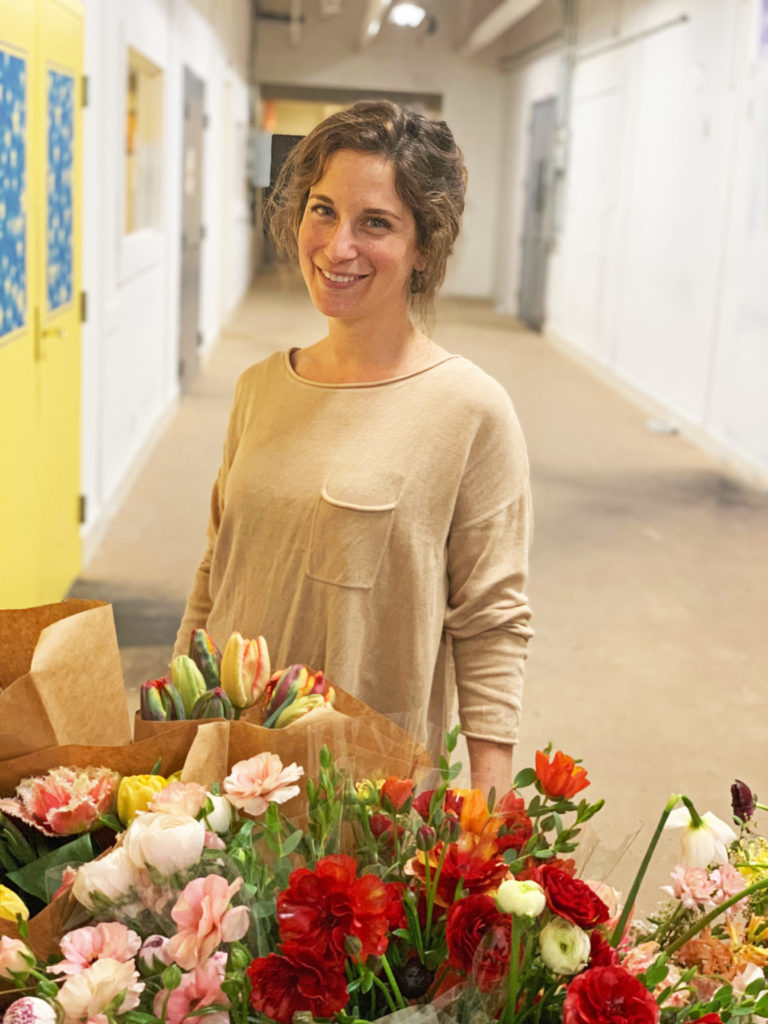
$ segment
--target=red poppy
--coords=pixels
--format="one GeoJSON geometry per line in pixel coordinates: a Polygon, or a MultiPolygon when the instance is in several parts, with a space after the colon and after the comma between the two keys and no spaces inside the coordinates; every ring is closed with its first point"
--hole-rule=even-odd
{"type": "Polygon", "coordinates": [[[356,954],[362,961],[370,955],[382,955],[387,948],[388,912],[390,900],[385,883],[371,873],[356,878],[356,863],[352,857],[338,853],[321,858],[314,869],[300,868],[291,873],[288,888],[277,896],[277,913],[280,936],[283,943],[296,939],[316,955],[338,963],[357,946],[356,954]]]}
{"type": "Polygon", "coordinates": [[[538,872],[538,880],[544,889],[548,905],[555,913],[581,928],[589,929],[607,921],[610,915],[609,908],[585,882],[576,878],[556,864],[544,864],[538,872]]]}
{"type": "Polygon", "coordinates": [[[657,1024],[660,1018],[660,1009],[653,996],[638,979],[620,966],[599,966],[591,968],[574,978],[569,984],[563,1006],[563,1024],[657,1024]]]}
{"type": "Polygon", "coordinates": [[[250,1000],[254,1009],[281,1024],[291,1024],[295,1012],[308,1012],[314,1018],[330,1018],[343,1009],[348,1000],[347,984],[343,967],[334,966],[312,952],[301,942],[286,942],[282,948],[282,955],[271,953],[265,957],[255,959],[247,969],[252,988],[250,1000]]]}
{"type": "Polygon", "coordinates": [[[577,766],[573,758],[558,750],[551,760],[541,751],[536,751],[535,758],[535,771],[538,779],[546,795],[552,799],[564,798],[569,799],[589,784],[586,769],[577,766]]]}
{"type": "Polygon", "coordinates": [[[381,805],[390,812],[399,812],[407,808],[408,802],[413,796],[414,784],[411,779],[400,779],[394,776],[386,779],[382,784],[380,790],[381,805]]]}

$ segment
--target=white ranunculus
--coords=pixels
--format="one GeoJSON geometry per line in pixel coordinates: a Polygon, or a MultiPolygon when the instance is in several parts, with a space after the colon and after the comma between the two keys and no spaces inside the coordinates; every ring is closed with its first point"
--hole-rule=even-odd
{"type": "Polygon", "coordinates": [[[534,881],[528,880],[507,879],[499,885],[496,895],[496,906],[503,913],[511,914],[517,917],[536,917],[540,915],[546,906],[546,897],[544,891],[540,885],[534,881]]]}
{"type": "Polygon", "coordinates": [[[136,868],[153,867],[163,874],[168,875],[187,869],[199,861],[204,845],[206,828],[204,822],[184,814],[147,812],[137,816],[126,831],[123,838],[123,850],[136,868]]]}
{"type": "Polygon", "coordinates": [[[233,811],[230,801],[225,796],[208,793],[207,797],[212,802],[213,806],[211,811],[203,816],[203,819],[210,830],[219,834],[226,833],[229,829],[232,821],[233,811]]]}
{"type": "Polygon", "coordinates": [[[94,909],[92,894],[99,893],[113,902],[119,901],[134,889],[137,878],[137,871],[122,847],[118,847],[98,859],[84,864],[78,868],[72,887],[72,893],[79,902],[88,909],[94,909]]]}
{"type": "Polygon", "coordinates": [[[730,826],[710,812],[701,815],[701,825],[694,825],[690,812],[687,807],[678,807],[670,813],[664,826],[666,828],[680,828],[684,830],[681,836],[681,860],[686,867],[700,867],[705,868],[711,865],[720,865],[728,862],[728,852],[727,847],[737,839],[737,835],[730,826]]]}
{"type": "Polygon", "coordinates": [[[560,975],[575,975],[585,967],[589,959],[591,949],[589,936],[584,930],[560,917],[555,917],[543,927],[539,936],[539,942],[542,959],[548,968],[560,975]]]}

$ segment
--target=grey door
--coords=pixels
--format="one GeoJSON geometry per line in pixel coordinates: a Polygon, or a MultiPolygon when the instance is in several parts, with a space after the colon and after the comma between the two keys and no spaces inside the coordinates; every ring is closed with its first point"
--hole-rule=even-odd
{"type": "Polygon", "coordinates": [[[557,123],[556,99],[551,98],[535,103],[532,108],[522,247],[521,273],[519,287],[519,316],[528,324],[538,330],[543,326],[546,316],[547,268],[551,243],[551,234],[553,191],[553,157],[557,123]]]}
{"type": "Polygon", "coordinates": [[[199,309],[200,268],[201,246],[204,235],[202,220],[202,172],[205,118],[204,109],[204,82],[185,67],[184,72],[184,102],[182,179],[180,314],[179,377],[182,390],[187,390],[196,373],[198,362],[198,352],[201,339],[199,309]]]}

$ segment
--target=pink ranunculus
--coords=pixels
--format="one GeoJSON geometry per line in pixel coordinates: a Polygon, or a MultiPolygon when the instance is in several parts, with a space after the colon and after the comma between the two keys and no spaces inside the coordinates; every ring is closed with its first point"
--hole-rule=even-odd
{"type": "Polygon", "coordinates": [[[7,980],[12,980],[12,975],[26,973],[34,964],[36,958],[29,948],[22,940],[3,935],[0,938],[0,979],[7,980]]]}
{"type": "Polygon", "coordinates": [[[165,1006],[165,1024],[198,1024],[203,1018],[206,1024],[229,1024],[230,1019],[228,1010],[206,1013],[204,1017],[191,1016],[192,1012],[216,1004],[229,1005],[228,999],[221,988],[221,975],[215,963],[210,959],[205,965],[196,967],[194,971],[184,974],[178,987],[170,992],[164,989],[159,991],[155,997],[153,1009],[156,1016],[161,1017],[165,1006]]]}
{"type": "Polygon", "coordinates": [[[234,765],[230,774],[224,781],[224,790],[227,797],[234,806],[250,815],[258,815],[263,814],[270,802],[282,803],[299,794],[299,786],[295,784],[304,773],[304,769],[294,763],[284,768],[278,756],[266,751],[234,765]]]}
{"type": "Polygon", "coordinates": [[[672,886],[663,886],[662,890],[680,901],[686,909],[692,910],[713,908],[715,904],[714,897],[717,885],[711,879],[706,869],[698,866],[686,866],[682,864],[678,864],[671,873],[672,886]]]}
{"type": "Polygon", "coordinates": [[[166,949],[170,938],[159,934],[154,934],[145,939],[138,954],[139,965],[149,973],[159,973],[173,962],[166,949]]]}
{"type": "Polygon", "coordinates": [[[153,867],[166,876],[189,868],[198,861],[203,849],[205,834],[205,823],[185,814],[147,812],[137,816],[123,835],[123,847],[130,861],[138,868],[153,867]]]}
{"type": "Polygon", "coordinates": [[[248,910],[245,906],[230,907],[231,898],[242,886],[242,879],[238,878],[230,884],[221,876],[209,875],[204,877],[193,879],[183,890],[171,912],[172,917],[178,928],[177,934],[170,938],[166,951],[184,970],[190,970],[206,962],[222,942],[231,942],[244,937],[248,927],[248,910]]]}
{"type": "Polygon", "coordinates": [[[226,850],[226,844],[222,838],[214,832],[207,829],[205,833],[204,846],[206,849],[219,851],[226,850]]]}
{"type": "Polygon", "coordinates": [[[79,973],[69,976],[60,989],[57,998],[64,1011],[66,1023],[91,1019],[103,1013],[119,999],[121,1013],[139,1005],[140,995],[144,987],[132,962],[122,962],[108,958],[101,958],[79,973]]]}
{"type": "Polygon", "coordinates": [[[122,962],[132,961],[141,946],[141,940],[138,934],[119,922],[105,922],[92,926],[81,927],[65,934],[61,940],[60,947],[65,959],[48,968],[49,972],[58,975],[70,975],[82,972],[94,962],[103,958],[108,958],[122,962]]]}
{"type": "Polygon", "coordinates": [[[23,779],[17,785],[15,798],[0,799],[0,812],[22,821],[49,836],[73,835],[89,831],[97,822],[100,817],[112,808],[120,776],[115,772],[103,767],[76,768],[72,767],[58,767],[42,775],[23,779]]]}
{"type": "Polygon", "coordinates": [[[660,949],[659,945],[654,941],[647,941],[630,948],[626,955],[622,960],[621,965],[624,969],[635,975],[645,972],[659,955],[660,949]]]}
{"type": "Polygon", "coordinates": [[[188,815],[195,818],[206,803],[207,793],[203,786],[196,783],[171,782],[154,796],[149,805],[149,811],[188,815]]]}

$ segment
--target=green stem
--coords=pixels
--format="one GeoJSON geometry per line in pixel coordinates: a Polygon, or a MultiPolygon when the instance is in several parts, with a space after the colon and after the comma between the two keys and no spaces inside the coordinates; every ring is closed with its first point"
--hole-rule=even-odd
{"type": "Polygon", "coordinates": [[[502,1019],[507,1024],[515,1020],[517,999],[519,984],[519,951],[520,941],[518,921],[516,916],[512,916],[511,927],[510,958],[508,977],[508,987],[507,1002],[502,1019]]]}
{"type": "Polygon", "coordinates": [[[401,993],[398,985],[385,954],[381,958],[381,962],[392,990],[397,1000],[399,1009],[403,1009],[408,1005],[401,993]]]}
{"type": "Polygon", "coordinates": [[[768,888],[768,879],[763,879],[747,887],[717,906],[698,921],[664,951],[667,956],[671,956],[676,952],[688,941],[694,937],[704,928],[727,909],[755,892],[768,888]]]}
{"type": "Polygon", "coordinates": [[[663,810],[658,823],[631,887],[619,919],[609,941],[612,946],[616,947],[622,938],[639,890],[659,841],[666,822],[672,810],[681,799],[680,795],[672,794],[668,800],[663,810]]]}

